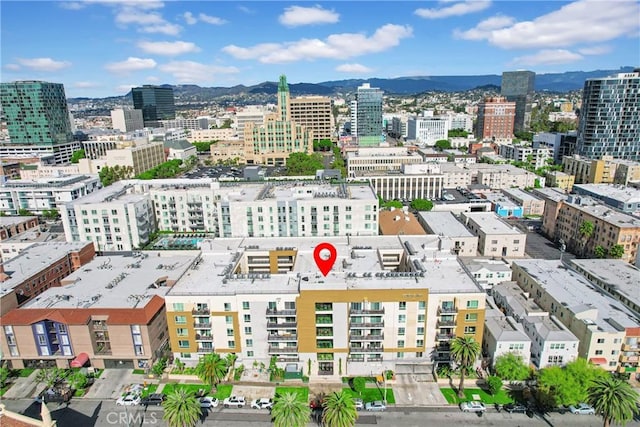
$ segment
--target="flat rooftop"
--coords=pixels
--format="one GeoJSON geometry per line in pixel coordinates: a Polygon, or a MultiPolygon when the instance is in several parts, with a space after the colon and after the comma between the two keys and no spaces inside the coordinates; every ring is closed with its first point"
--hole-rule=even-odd
{"type": "Polygon", "coordinates": [[[456,218],[451,212],[419,212],[419,215],[422,221],[427,227],[429,231],[433,234],[441,235],[451,237],[474,237],[474,235],[459,221],[456,218]]]}
{"type": "Polygon", "coordinates": [[[606,205],[587,196],[574,196],[576,195],[567,197],[564,203],[595,217],[599,218],[608,223],[617,227],[624,228],[635,228],[640,227],[640,219],[633,216],[614,209],[606,205]]]}
{"type": "Polygon", "coordinates": [[[547,314],[547,312],[540,307],[515,281],[505,281],[493,286],[492,290],[492,294],[502,296],[515,314],[522,316],[534,315],[538,316],[547,314]]]}
{"type": "Polygon", "coordinates": [[[547,187],[542,188],[538,188],[533,190],[534,193],[544,198],[557,202],[565,200],[569,197],[565,192],[555,188],[547,187]]]}
{"type": "Polygon", "coordinates": [[[78,251],[88,244],[86,242],[58,242],[54,243],[46,244],[39,243],[31,246],[13,258],[3,263],[4,273],[10,277],[3,282],[0,282],[0,295],[5,295],[29,278],[38,273],[50,267],[50,265],[64,257],[69,253],[74,251],[78,251]]]}
{"type": "Polygon", "coordinates": [[[570,262],[607,285],[612,290],[639,306],[640,306],[640,269],[637,267],[624,261],[612,259],[573,259],[570,262]]]}
{"type": "Polygon", "coordinates": [[[55,177],[45,177],[33,180],[9,180],[5,183],[0,185],[0,187],[13,188],[35,189],[38,188],[54,188],[67,189],[76,188],[84,186],[86,182],[98,180],[98,175],[67,175],[69,176],[55,177]]]}
{"type": "Polygon", "coordinates": [[[583,321],[592,322],[600,329],[604,331],[618,331],[622,328],[640,326],[640,319],[630,310],[620,302],[606,294],[598,287],[589,282],[584,276],[568,268],[558,260],[550,260],[530,259],[528,260],[514,260],[513,264],[520,266],[538,282],[553,298],[575,314],[582,314],[583,321]],[[589,315],[595,310],[596,315],[589,315]]]}
{"type": "Polygon", "coordinates": [[[119,255],[98,257],[61,281],[62,287],[51,288],[25,304],[22,308],[130,308],[143,307],[155,294],[164,298],[172,284],[185,274],[198,255],[176,255],[163,252],[159,258],[155,252],[145,252],[135,256],[127,256],[119,255]]]}
{"type": "Polygon", "coordinates": [[[201,247],[202,253],[197,269],[185,276],[170,290],[169,295],[196,295],[257,293],[262,294],[297,293],[301,290],[391,289],[429,289],[429,293],[478,293],[482,291],[466,273],[457,259],[448,249],[440,251],[438,236],[381,236],[359,237],[339,237],[255,238],[219,238],[203,241],[201,247]],[[296,254],[291,272],[276,274],[249,274],[240,267],[244,258],[250,256],[267,256],[269,251],[284,248],[295,250],[296,254]],[[321,241],[331,243],[336,248],[337,258],[332,270],[325,278],[319,271],[313,257],[314,249],[321,241]],[[391,271],[392,267],[383,265],[383,258],[402,259],[403,255],[408,258],[411,271],[403,272],[391,271]]]}
{"type": "Polygon", "coordinates": [[[471,272],[476,272],[484,269],[495,272],[512,272],[509,264],[501,260],[482,259],[465,257],[460,259],[471,272]]]}
{"type": "Polygon", "coordinates": [[[518,188],[509,188],[507,189],[503,189],[502,192],[509,197],[522,201],[540,201],[539,197],[536,197],[530,193],[518,188]]]}
{"type": "Polygon", "coordinates": [[[560,341],[579,342],[578,338],[561,323],[558,319],[553,316],[525,316],[524,321],[532,325],[536,330],[537,334],[547,341],[560,341]]]}
{"type": "Polygon", "coordinates": [[[524,235],[521,231],[516,228],[511,226],[503,221],[493,212],[473,212],[469,213],[464,213],[464,215],[468,220],[476,223],[482,232],[489,235],[494,234],[524,235]]]}
{"type": "Polygon", "coordinates": [[[596,195],[599,197],[607,198],[620,201],[626,203],[640,203],[640,189],[638,189],[622,185],[602,184],[574,184],[574,190],[578,190],[581,189],[585,191],[596,195]]]}

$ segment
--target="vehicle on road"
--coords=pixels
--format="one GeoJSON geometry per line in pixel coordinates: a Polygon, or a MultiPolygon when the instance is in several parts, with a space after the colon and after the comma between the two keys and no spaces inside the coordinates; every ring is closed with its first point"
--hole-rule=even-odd
{"type": "Polygon", "coordinates": [[[503,409],[509,413],[525,413],[529,410],[528,407],[522,404],[515,403],[511,403],[503,406],[503,409]]]}
{"type": "Polygon", "coordinates": [[[135,406],[140,404],[141,400],[141,398],[139,394],[135,393],[130,393],[120,397],[116,402],[117,405],[124,406],[135,406]]]}
{"type": "Polygon", "coordinates": [[[199,399],[200,403],[200,407],[206,409],[218,407],[220,401],[216,398],[211,396],[204,396],[206,397],[202,397],[199,399]]]}
{"type": "Polygon", "coordinates": [[[364,404],[363,400],[358,398],[355,398],[353,399],[356,410],[360,411],[364,409],[364,404]]]}
{"type": "Polygon", "coordinates": [[[223,404],[224,407],[227,408],[233,407],[238,408],[243,408],[245,405],[245,398],[242,396],[231,396],[229,397],[224,399],[223,404]]]}
{"type": "Polygon", "coordinates": [[[570,407],[569,408],[570,412],[574,414],[589,415],[594,415],[595,413],[595,409],[591,406],[585,403],[578,403],[580,404],[568,406],[570,407]]]}
{"type": "Polygon", "coordinates": [[[273,405],[273,403],[272,399],[266,398],[258,398],[260,399],[256,399],[251,402],[251,408],[254,409],[271,409],[273,405]]]}
{"type": "Polygon", "coordinates": [[[162,393],[154,393],[149,395],[141,400],[140,404],[146,406],[160,406],[166,399],[166,395],[162,393]]]}
{"type": "Polygon", "coordinates": [[[373,411],[380,412],[385,411],[386,407],[383,403],[382,401],[374,401],[372,402],[367,402],[365,405],[365,410],[368,411],[373,411]]]}
{"type": "Polygon", "coordinates": [[[460,405],[460,409],[464,412],[484,412],[486,411],[486,407],[482,402],[478,401],[470,401],[466,402],[461,402],[460,405]]]}

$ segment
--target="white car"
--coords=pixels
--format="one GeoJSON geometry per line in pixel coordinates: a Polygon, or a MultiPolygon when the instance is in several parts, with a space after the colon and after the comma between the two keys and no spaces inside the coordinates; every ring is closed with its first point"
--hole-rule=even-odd
{"type": "Polygon", "coordinates": [[[585,403],[580,403],[576,405],[571,405],[569,408],[570,412],[574,414],[594,415],[595,413],[595,409],[591,406],[585,403]]]}
{"type": "Polygon", "coordinates": [[[360,411],[364,409],[364,405],[363,400],[358,398],[354,398],[353,401],[354,401],[354,405],[357,411],[360,411]]]}
{"type": "Polygon", "coordinates": [[[116,403],[117,405],[126,406],[132,406],[139,405],[141,401],[141,398],[139,394],[135,393],[130,393],[123,396],[122,396],[118,399],[116,403]]]}
{"type": "Polygon", "coordinates": [[[220,401],[216,398],[211,396],[207,396],[205,397],[200,398],[200,407],[203,408],[209,409],[210,408],[214,408],[218,407],[220,401]]]}
{"type": "Polygon", "coordinates": [[[469,402],[464,402],[460,403],[460,407],[463,412],[484,412],[486,411],[486,407],[482,402],[478,401],[467,401],[469,402]]]}
{"type": "Polygon", "coordinates": [[[266,398],[259,398],[261,399],[256,399],[251,402],[251,408],[254,409],[271,409],[273,405],[273,403],[272,399],[266,398]]]}
{"type": "Polygon", "coordinates": [[[234,407],[239,408],[243,408],[245,405],[245,398],[242,396],[231,396],[223,400],[223,406],[226,408],[234,407]]]}
{"type": "Polygon", "coordinates": [[[386,407],[383,403],[382,401],[372,401],[374,402],[369,402],[365,404],[365,410],[368,411],[381,411],[379,412],[385,411],[386,407]]]}

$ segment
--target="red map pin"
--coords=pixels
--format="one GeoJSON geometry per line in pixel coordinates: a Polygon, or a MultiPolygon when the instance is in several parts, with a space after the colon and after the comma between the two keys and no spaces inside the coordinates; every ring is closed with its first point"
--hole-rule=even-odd
{"type": "Polygon", "coordinates": [[[337,256],[337,250],[332,244],[324,242],[316,246],[314,250],[314,259],[317,266],[324,276],[326,277],[331,270],[336,260],[337,256]]]}

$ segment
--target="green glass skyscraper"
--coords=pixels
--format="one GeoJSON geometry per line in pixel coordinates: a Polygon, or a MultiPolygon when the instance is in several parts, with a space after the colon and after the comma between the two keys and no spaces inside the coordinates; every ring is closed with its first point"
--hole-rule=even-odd
{"type": "Polygon", "coordinates": [[[357,88],[357,92],[355,98],[351,104],[351,122],[352,136],[355,137],[359,146],[379,146],[383,139],[383,123],[382,119],[383,95],[383,91],[378,88],[372,88],[369,83],[366,83],[357,88]]]}
{"type": "Polygon", "coordinates": [[[38,81],[16,81],[18,82],[4,83],[0,84],[0,100],[7,123],[10,140],[10,144],[52,146],[67,143],[73,140],[73,133],[63,84],[38,81]]]}
{"type": "Polygon", "coordinates": [[[133,88],[132,93],[134,108],[142,110],[144,127],[160,127],[159,120],[171,120],[175,119],[175,107],[173,89],[170,87],[164,87],[149,85],[143,85],[145,86],[133,88]]]}

